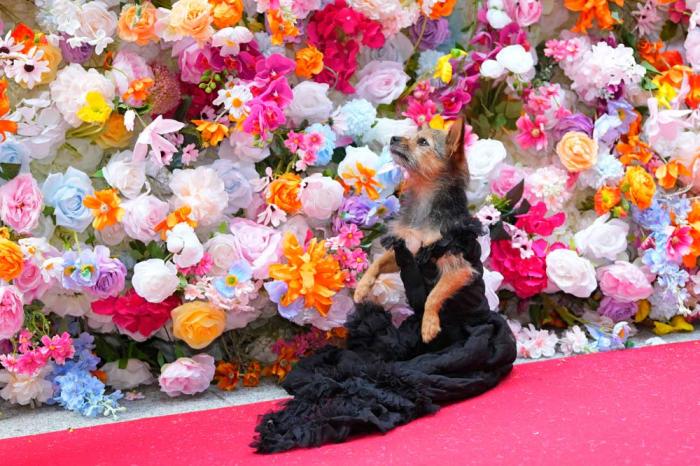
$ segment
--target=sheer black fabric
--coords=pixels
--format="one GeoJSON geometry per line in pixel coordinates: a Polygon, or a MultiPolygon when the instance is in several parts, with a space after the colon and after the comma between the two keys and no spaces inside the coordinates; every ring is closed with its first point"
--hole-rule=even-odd
{"type": "Polygon", "coordinates": [[[476,396],[492,388],[510,372],[516,356],[516,345],[508,325],[500,315],[490,311],[485,295],[478,237],[481,227],[477,220],[470,219],[442,234],[444,239],[420,250],[414,257],[401,239],[389,237],[382,240],[385,247],[394,249],[409,302],[415,313],[397,328],[392,324],[390,314],[379,306],[369,303],[359,304],[349,322],[347,348],[328,346],[299,361],[281,385],[295,398],[286,401],[281,410],[264,415],[256,429],[257,434],[252,446],[262,453],[278,452],[298,447],[311,447],[343,441],[355,434],[387,431],[424,415],[436,412],[441,404],[476,396]],[[420,336],[421,318],[426,297],[438,279],[437,259],[448,253],[461,254],[478,273],[476,278],[446,302],[440,313],[442,330],[432,342],[424,345],[420,336]]]}

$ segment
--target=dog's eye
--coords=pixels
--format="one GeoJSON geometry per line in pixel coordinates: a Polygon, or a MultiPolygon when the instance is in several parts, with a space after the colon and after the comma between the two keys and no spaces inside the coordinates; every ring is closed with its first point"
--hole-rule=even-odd
{"type": "Polygon", "coordinates": [[[420,146],[429,146],[429,142],[424,138],[420,137],[417,141],[420,146]]]}

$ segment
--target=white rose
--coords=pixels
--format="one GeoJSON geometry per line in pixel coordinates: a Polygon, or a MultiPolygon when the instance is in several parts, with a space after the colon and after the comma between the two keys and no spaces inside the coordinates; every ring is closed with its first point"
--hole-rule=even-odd
{"type": "Polygon", "coordinates": [[[501,141],[493,139],[479,139],[468,148],[467,159],[470,177],[475,180],[485,180],[506,157],[507,155],[505,147],[501,141]]]}
{"type": "Polygon", "coordinates": [[[115,95],[115,86],[110,80],[93,68],[87,70],[78,64],[73,63],[58,71],[56,78],[49,86],[51,91],[51,97],[66,121],[73,127],[81,126],[84,122],[77,117],[77,111],[86,104],[85,97],[89,91],[99,92],[110,107],[115,95]]]}
{"type": "Polygon", "coordinates": [[[129,359],[125,368],[121,369],[118,361],[106,363],[102,366],[101,370],[105,372],[107,376],[107,385],[119,390],[129,390],[141,385],[149,385],[153,383],[155,379],[151,373],[148,364],[138,359],[129,359]]]}
{"type": "Polygon", "coordinates": [[[204,249],[193,229],[188,223],[179,223],[167,232],[167,247],[168,251],[174,254],[173,260],[176,265],[181,268],[185,268],[190,267],[198,263],[202,258],[204,253],[204,249]]]}
{"type": "Polygon", "coordinates": [[[169,184],[174,195],[172,202],[176,208],[188,205],[192,210],[192,215],[202,227],[216,224],[221,220],[224,211],[228,204],[228,195],[225,189],[224,181],[220,178],[215,170],[209,167],[200,166],[195,169],[175,170],[169,184]]]}
{"type": "Polygon", "coordinates": [[[388,118],[377,118],[374,126],[363,137],[363,141],[370,142],[375,142],[383,147],[389,144],[392,136],[400,136],[409,137],[415,135],[417,131],[417,127],[413,120],[407,118],[400,120],[396,120],[388,118]]]}
{"type": "Polygon", "coordinates": [[[234,131],[229,138],[225,139],[220,145],[218,154],[221,159],[231,160],[235,162],[242,162],[255,163],[263,160],[270,155],[269,145],[264,145],[260,146],[255,140],[254,136],[243,131],[234,131]]]}
{"type": "Polygon", "coordinates": [[[629,232],[629,226],[625,221],[618,219],[609,220],[609,214],[599,217],[589,226],[574,235],[575,244],[580,253],[592,259],[602,259],[615,260],[619,254],[625,251],[628,245],[627,236],[629,232]]]}
{"type": "Polygon", "coordinates": [[[302,182],[302,187],[300,195],[303,212],[310,217],[320,220],[327,220],[339,208],[343,201],[344,190],[341,184],[330,178],[317,173],[305,178],[302,182]]]}
{"type": "Polygon", "coordinates": [[[363,68],[358,74],[359,80],[356,86],[356,92],[358,96],[367,100],[376,105],[381,104],[389,104],[399,97],[405,88],[407,82],[410,78],[403,70],[403,66],[397,62],[389,61],[372,61],[363,68]]]}
{"type": "Polygon", "coordinates": [[[487,12],[486,18],[489,24],[495,29],[499,30],[503,28],[512,22],[512,20],[504,10],[494,8],[490,8],[487,12]]]}
{"type": "Polygon", "coordinates": [[[480,74],[486,78],[497,79],[502,76],[505,72],[505,68],[500,63],[495,60],[487,59],[482,64],[480,68],[480,74]]]}
{"type": "Polygon", "coordinates": [[[218,174],[220,178],[224,181],[225,189],[228,195],[228,207],[224,213],[236,213],[239,209],[243,209],[249,207],[252,201],[253,193],[253,185],[250,181],[260,179],[253,163],[241,163],[230,160],[218,159],[211,166],[218,174]]]}
{"type": "Polygon", "coordinates": [[[132,199],[138,196],[142,188],[146,181],[146,163],[143,161],[132,161],[132,151],[127,150],[114,154],[106,166],[102,170],[102,174],[109,185],[118,190],[126,197],[132,199]]]}
{"type": "Polygon", "coordinates": [[[147,243],[160,237],[155,231],[155,227],[165,219],[169,212],[169,207],[167,203],[152,195],[143,195],[134,199],[123,202],[124,215],[121,222],[127,235],[132,238],[147,243]]]}
{"type": "Polygon", "coordinates": [[[333,108],[333,104],[327,96],[329,85],[324,83],[318,83],[311,81],[303,81],[293,88],[293,96],[292,101],[287,109],[287,113],[293,124],[298,125],[306,119],[310,124],[317,123],[322,123],[328,119],[333,108]]]}
{"type": "Polygon", "coordinates": [[[206,252],[212,257],[213,265],[211,272],[212,275],[221,275],[226,274],[234,261],[240,257],[237,250],[237,246],[238,242],[234,236],[230,234],[216,234],[204,244],[206,252]]]}
{"type": "Polygon", "coordinates": [[[558,249],[549,253],[546,258],[546,272],[549,279],[561,290],[574,296],[581,298],[588,298],[597,287],[597,283],[595,270],[591,262],[587,259],[581,257],[574,251],[566,249],[558,249]]]}
{"type": "Polygon", "coordinates": [[[177,270],[174,264],[170,262],[166,263],[161,259],[150,259],[137,263],[134,267],[132,281],[133,288],[137,294],[146,300],[153,303],[160,303],[173,294],[176,290],[179,284],[179,279],[177,275],[177,270]]]}
{"type": "Polygon", "coordinates": [[[118,19],[115,13],[111,12],[106,4],[100,1],[93,1],[84,3],[80,8],[79,19],[81,24],[76,34],[77,36],[89,39],[91,44],[95,46],[97,55],[102,53],[107,45],[113,42],[112,37],[116,31],[118,19]]]}
{"type": "Polygon", "coordinates": [[[507,46],[500,50],[496,56],[496,60],[505,68],[509,71],[516,74],[525,74],[534,68],[534,61],[532,55],[521,45],[517,44],[513,45],[507,46]]]}

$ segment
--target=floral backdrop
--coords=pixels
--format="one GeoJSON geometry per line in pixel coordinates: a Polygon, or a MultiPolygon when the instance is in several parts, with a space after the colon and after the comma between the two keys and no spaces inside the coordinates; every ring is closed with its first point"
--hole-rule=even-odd
{"type": "MultiPolygon", "coordinates": [[[[393,162],[386,146],[391,136],[412,134],[419,128],[445,129],[466,114],[470,208],[489,230],[481,239],[488,297],[493,310],[506,313],[524,359],[630,347],[629,337],[643,327],[660,334],[692,330],[700,294],[700,200],[693,194],[700,185],[700,3],[696,0],[519,0],[141,0],[19,0],[0,4],[0,397],[22,405],[56,404],[88,416],[118,414],[121,398],[139,399],[138,386],[156,384],[169,396],[196,394],[214,383],[223,391],[258,384],[262,378],[283,379],[298,358],[325,344],[342,344],[353,287],[375,254],[387,220],[398,213],[401,185],[411,182],[393,162]]],[[[398,273],[379,278],[371,296],[391,313],[396,326],[410,314],[398,273]]]]}

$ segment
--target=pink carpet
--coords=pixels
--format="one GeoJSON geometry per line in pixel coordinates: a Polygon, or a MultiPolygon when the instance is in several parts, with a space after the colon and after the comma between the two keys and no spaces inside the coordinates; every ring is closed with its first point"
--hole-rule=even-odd
{"type": "Polygon", "coordinates": [[[605,465],[609,464],[700,465],[700,342],[690,342],[519,365],[499,387],[479,397],[446,407],[434,416],[420,419],[385,435],[373,435],[346,443],[270,456],[258,456],[248,447],[258,415],[272,408],[273,402],[160,417],[0,441],[0,463],[7,465],[173,465],[244,464],[317,465],[464,465],[468,464],[549,465],[605,465]]]}

